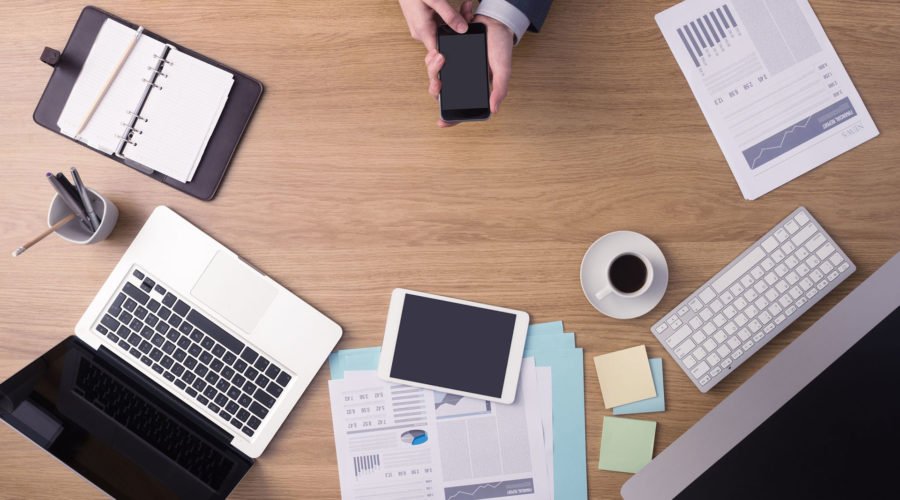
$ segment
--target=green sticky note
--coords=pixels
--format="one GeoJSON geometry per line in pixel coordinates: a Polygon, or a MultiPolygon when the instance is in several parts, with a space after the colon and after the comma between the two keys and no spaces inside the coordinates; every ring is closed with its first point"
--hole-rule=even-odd
{"type": "Polygon", "coordinates": [[[605,416],[603,422],[599,465],[599,469],[619,472],[636,473],[652,460],[656,427],[656,422],[652,421],[640,420],[605,416]]]}

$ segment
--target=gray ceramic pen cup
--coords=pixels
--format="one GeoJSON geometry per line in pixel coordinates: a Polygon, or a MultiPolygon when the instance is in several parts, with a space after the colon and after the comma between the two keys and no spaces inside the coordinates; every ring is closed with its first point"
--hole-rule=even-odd
{"type": "MultiPolygon", "coordinates": [[[[116,224],[118,217],[118,209],[113,203],[92,189],[87,188],[94,211],[101,219],[99,228],[93,232],[86,228],[77,217],[55,231],[58,236],[67,241],[78,244],[91,244],[104,240],[110,235],[116,224]]],[[[48,215],[48,225],[51,226],[71,213],[71,211],[57,193],[51,203],[48,215]]]]}

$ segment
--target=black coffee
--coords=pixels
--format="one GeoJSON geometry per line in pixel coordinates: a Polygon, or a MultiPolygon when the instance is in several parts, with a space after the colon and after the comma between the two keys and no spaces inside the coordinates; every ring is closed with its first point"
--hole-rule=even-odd
{"type": "Polygon", "coordinates": [[[644,287],[647,279],[648,271],[643,260],[635,255],[626,254],[618,257],[613,261],[609,269],[609,277],[611,285],[622,293],[627,294],[635,293],[644,287]]]}

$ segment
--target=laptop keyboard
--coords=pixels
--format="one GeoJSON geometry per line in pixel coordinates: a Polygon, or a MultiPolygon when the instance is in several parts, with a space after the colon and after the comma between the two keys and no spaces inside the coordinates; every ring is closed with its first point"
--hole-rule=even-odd
{"type": "Polygon", "coordinates": [[[180,297],[139,270],[133,270],[96,326],[96,331],[110,339],[120,350],[137,359],[156,373],[158,382],[174,392],[184,394],[210,410],[219,420],[249,437],[253,436],[292,378],[284,369],[220,327],[180,297]]]}
{"type": "Polygon", "coordinates": [[[185,428],[178,422],[110,374],[87,359],[81,359],[75,382],[75,390],[87,401],[105,414],[109,416],[213,488],[218,489],[233,465],[229,459],[204,440],[185,428]]]}

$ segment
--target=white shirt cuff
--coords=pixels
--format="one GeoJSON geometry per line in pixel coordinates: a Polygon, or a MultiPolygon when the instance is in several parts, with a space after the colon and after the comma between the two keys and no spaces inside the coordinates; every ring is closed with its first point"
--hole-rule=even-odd
{"type": "Polygon", "coordinates": [[[527,30],[531,23],[526,15],[517,8],[505,0],[481,0],[475,14],[477,14],[492,18],[504,24],[513,32],[515,44],[518,44],[527,30]]]}

